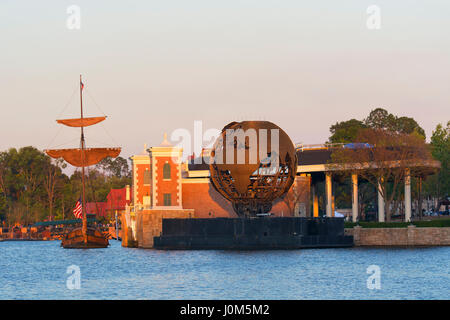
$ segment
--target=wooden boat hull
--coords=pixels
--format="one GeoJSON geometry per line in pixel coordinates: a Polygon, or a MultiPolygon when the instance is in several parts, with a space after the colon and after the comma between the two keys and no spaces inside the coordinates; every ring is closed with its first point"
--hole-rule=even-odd
{"type": "Polygon", "coordinates": [[[76,228],[65,234],[62,240],[61,245],[63,248],[74,249],[102,248],[109,247],[109,242],[106,236],[100,231],[96,229],[92,228],[87,228],[87,243],[85,243],[83,235],[82,228],[76,228]]]}

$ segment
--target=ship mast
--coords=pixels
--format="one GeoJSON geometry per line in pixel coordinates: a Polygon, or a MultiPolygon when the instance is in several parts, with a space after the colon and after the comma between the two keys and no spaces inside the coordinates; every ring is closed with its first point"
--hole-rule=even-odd
{"type": "MultiPolygon", "coordinates": [[[[81,151],[82,173],[82,231],[84,243],[88,244],[87,243],[87,217],[86,213],[85,192],[85,168],[84,164],[85,160],[84,150],[85,148],[84,127],[85,126],[81,125],[81,142],[80,140],[81,147],[81,151]]],[[[83,123],[83,106],[82,93],[83,87],[81,75],[80,76],[80,96],[81,118],[81,123],[83,123]]]]}
{"type": "MultiPolygon", "coordinates": [[[[66,234],[61,244],[66,248],[83,248],[106,247],[108,243],[107,239],[98,230],[94,230],[88,240],[87,216],[86,197],[86,184],[85,167],[97,164],[107,157],[117,158],[121,151],[121,147],[111,148],[87,148],[85,142],[84,127],[91,126],[101,122],[106,119],[106,116],[96,117],[84,117],[83,106],[83,93],[84,85],[82,82],[82,77],[80,74],[80,118],[66,119],[55,120],[59,123],[66,126],[80,128],[80,147],[76,148],[60,149],[45,149],[47,155],[55,159],[63,159],[70,164],[76,167],[81,167],[82,182],[81,209],[82,226],[80,235],[80,229],[77,228],[66,234]]],[[[76,212],[76,217],[79,217],[78,212],[76,212]]]]}

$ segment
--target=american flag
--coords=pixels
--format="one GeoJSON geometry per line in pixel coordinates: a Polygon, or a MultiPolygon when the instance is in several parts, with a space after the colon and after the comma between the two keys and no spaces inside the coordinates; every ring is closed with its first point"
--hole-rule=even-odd
{"type": "Polygon", "coordinates": [[[82,217],[82,207],[81,200],[80,198],[77,202],[73,211],[74,216],[78,219],[81,219],[82,217]]]}

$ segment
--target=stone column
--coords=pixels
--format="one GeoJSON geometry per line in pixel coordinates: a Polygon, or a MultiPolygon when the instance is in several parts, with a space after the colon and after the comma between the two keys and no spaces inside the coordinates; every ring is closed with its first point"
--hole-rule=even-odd
{"type": "Polygon", "coordinates": [[[327,172],[325,175],[325,184],[326,204],[326,215],[327,217],[331,217],[333,216],[332,209],[332,178],[331,173],[327,172]]]}
{"type": "Polygon", "coordinates": [[[351,175],[352,183],[352,220],[353,222],[357,222],[358,212],[358,177],[356,173],[355,173],[351,175]]]}
{"type": "Polygon", "coordinates": [[[378,222],[385,222],[385,206],[384,199],[381,192],[381,185],[382,184],[378,183],[378,222]]]}
{"type": "Polygon", "coordinates": [[[410,169],[406,169],[405,176],[405,189],[404,193],[405,209],[405,222],[410,222],[411,220],[411,184],[410,169]]]}
{"type": "Polygon", "coordinates": [[[332,195],[332,208],[331,213],[332,211],[332,217],[336,216],[335,215],[335,198],[333,194],[332,195]]]}
{"type": "Polygon", "coordinates": [[[319,217],[319,209],[318,196],[316,190],[316,188],[315,184],[312,184],[313,198],[313,217],[319,217]]]}

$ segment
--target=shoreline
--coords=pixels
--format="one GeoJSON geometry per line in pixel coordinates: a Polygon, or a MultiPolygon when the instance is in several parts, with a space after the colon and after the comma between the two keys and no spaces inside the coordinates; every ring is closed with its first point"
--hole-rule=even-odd
{"type": "MultiPolygon", "coordinates": [[[[410,248],[415,247],[419,248],[424,247],[450,246],[450,227],[417,227],[413,225],[409,225],[408,227],[392,228],[394,227],[384,228],[370,228],[358,226],[344,229],[344,234],[353,236],[354,240],[353,247],[379,247],[377,248],[389,247],[410,248]]],[[[33,239],[11,238],[0,238],[0,242],[14,241],[60,241],[60,239],[33,239]]]]}

